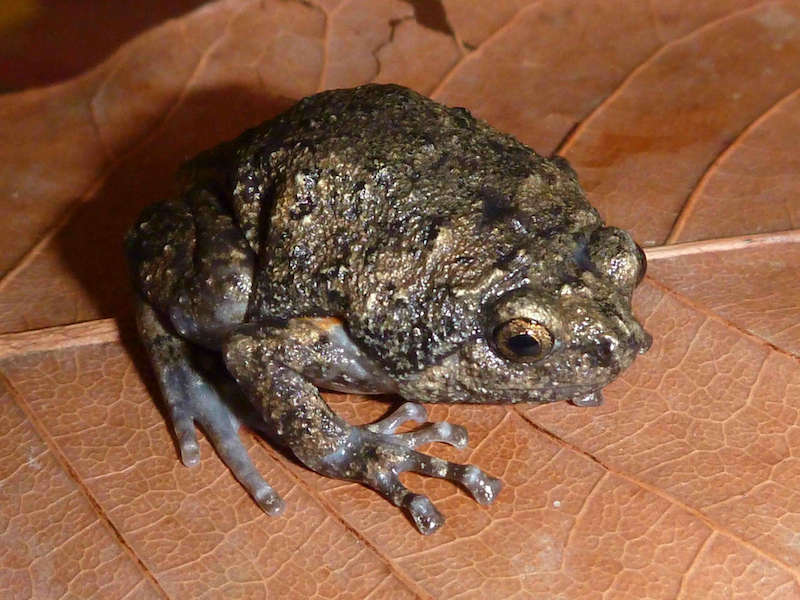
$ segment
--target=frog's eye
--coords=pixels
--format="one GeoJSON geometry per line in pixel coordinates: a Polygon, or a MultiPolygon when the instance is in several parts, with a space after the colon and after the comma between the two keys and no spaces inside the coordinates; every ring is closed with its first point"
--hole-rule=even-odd
{"type": "Polygon", "coordinates": [[[643,250],[633,240],[627,232],[614,227],[603,227],[593,232],[588,249],[590,262],[600,274],[610,277],[619,286],[626,289],[630,292],[640,283],[646,270],[646,258],[643,250]]]}
{"type": "Polygon", "coordinates": [[[554,343],[554,338],[547,328],[535,321],[524,318],[515,318],[496,327],[493,332],[493,338],[494,344],[500,355],[507,359],[517,362],[535,362],[550,353],[554,343]]]}

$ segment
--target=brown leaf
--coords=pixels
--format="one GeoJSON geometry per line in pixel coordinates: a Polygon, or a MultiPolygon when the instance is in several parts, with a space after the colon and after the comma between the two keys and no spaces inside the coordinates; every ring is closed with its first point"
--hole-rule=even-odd
{"type": "MultiPolygon", "coordinates": [[[[190,598],[465,598],[800,599],[800,230],[800,99],[800,1],[762,2],[459,0],[232,0],[215,2],[142,35],[86,75],[59,86],[0,97],[0,195],[5,209],[0,232],[0,366],[0,457],[0,586],[15,597],[190,598]],[[203,439],[200,468],[181,466],[130,322],[130,291],[120,239],[141,208],[172,193],[174,171],[181,162],[321,89],[372,82],[401,82],[451,105],[462,105],[544,153],[563,152],[575,166],[590,197],[609,222],[629,229],[648,248],[651,272],[635,298],[655,346],[607,390],[606,405],[585,410],[565,404],[523,407],[435,406],[432,417],[466,424],[472,436],[469,450],[434,449],[438,455],[476,463],[505,482],[497,503],[482,509],[447,482],[408,476],[408,484],[429,494],[449,519],[435,536],[421,537],[399,511],[363,487],[318,477],[248,433],[244,439],[258,467],[289,503],[286,515],[273,519],[260,512],[203,439]]],[[[358,423],[378,417],[386,405],[362,398],[331,396],[335,409],[358,423]]]]}

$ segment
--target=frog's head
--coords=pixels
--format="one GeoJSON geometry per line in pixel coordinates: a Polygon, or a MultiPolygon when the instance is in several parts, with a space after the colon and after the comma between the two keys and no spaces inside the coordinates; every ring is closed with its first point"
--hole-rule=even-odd
{"type": "Polygon", "coordinates": [[[579,406],[595,406],[602,402],[601,390],[629,366],[637,355],[648,351],[652,340],[634,316],[631,307],[633,290],[643,278],[646,268],[645,254],[626,232],[611,227],[599,227],[587,236],[576,238],[564,260],[552,269],[532,268],[524,286],[503,294],[484,307],[482,333],[439,364],[421,374],[414,387],[430,400],[485,403],[547,402],[566,398],[579,406]]]}

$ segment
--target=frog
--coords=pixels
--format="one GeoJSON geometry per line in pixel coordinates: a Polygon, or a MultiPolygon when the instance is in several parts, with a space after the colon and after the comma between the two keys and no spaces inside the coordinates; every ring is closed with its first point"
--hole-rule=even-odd
{"type": "Polygon", "coordinates": [[[445,520],[428,496],[409,490],[398,477],[408,471],[453,481],[484,506],[496,500],[502,483],[475,465],[451,462],[420,451],[418,447],[439,441],[461,449],[469,445],[466,427],[445,421],[429,422],[424,405],[442,403],[492,404],[547,403],[564,400],[585,408],[602,404],[602,390],[650,347],[652,339],[632,313],[632,294],[646,272],[646,255],[627,232],[606,224],[586,198],[575,171],[562,156],[545,157],[460,107],[447,107],[400,85],[370,84],[355,88],[325,91],[303,99],[282,114],[184,163],[173,196],[147,207],[125,237],[125,250],[135,291],[137,328],[160,387],[182,462],[189,467],[199,463],[198,425],[229,469],[266,514],[279,515],[286,503],[261,475],[241,442],[240,427],[249,426],[319,475],[365,484],[402,509],[422,534],[434,533],[445,520]],[[328,406],[321,392],[388,395],[405,401],[376,423],[353,425],[328,406]]]}

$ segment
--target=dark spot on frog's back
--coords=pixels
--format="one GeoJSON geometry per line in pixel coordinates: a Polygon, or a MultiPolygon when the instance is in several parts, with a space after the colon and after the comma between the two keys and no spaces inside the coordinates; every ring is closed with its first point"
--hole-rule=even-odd
{"type": "Polygon", "coordinates": [[[563,156],[554,155],[551,159],[554,164],[564,173],[577,182],[578,177],[576,172],[567,160],[563,156]]]}
{"type": "Polygon", "coordinates": [[[521,250],[515,247],[510,250],[502,252],[497,259],[495,263],[496,266],[501,269],[504,269],[516,261],[521,255],[521,250]]]}
{"type": "Polygon", "coordinates": [[[476,261],[476,257],[472,256],[461,255],[454,258],[454,263],[459,265],[468,266],[472,265],[476,261]]]}
{"type": "Polygon", "coordinates": [[[463,129],[469,130],[471,131],[475,129],[475,124],[476,122],[469,110],[463,107],[456,107],[450,110],[456,124],[463,129]]]}
{"type": "Polygon", "coordinates": [[[482,200],[482,210],[483,222],[488,225],[505,220],[516,212],[516,209],[508,197],[503,195],[497,190],[489,186],[485,186],[480,189],[479,194],[482,200]]]}
{"type": "Polygon", "coordinates": [[[327,292],[327,299],[331,306],[340,310],[342,310],[346,308],[348,304],[346,296],[345,296],[336,289],[328,289],[327,292]]]}
{"type": "Polygon", "coordinates": [[[489,147],[497,154],[502,155],[507,152],[507,147],[497,139],[491,139],[487,142],[489,147]]]}
{"type": "Polygon", "coordinates": [[[445,165],[451,158],[451,154],[447,151],[443,151],[430,165],[428,169],[430,173],[435,173],[445,165]]]}
{"type": "Polygon", "coordinates": [[[431,243],[435,241],[439,234],[439,232],[445,220],[442,216],[439,215],[434,217],[426,227],[422,233],[421,240],[423,246],[428,247],[431,243]]]}
{"type": "Polygon", "coordinates": [[[293,220],[298,220],[308,215],[313,211],[314,207],[314,203],[308,199],[299,199],[295,205],[290,211],[290,218],[293,220]]]}

